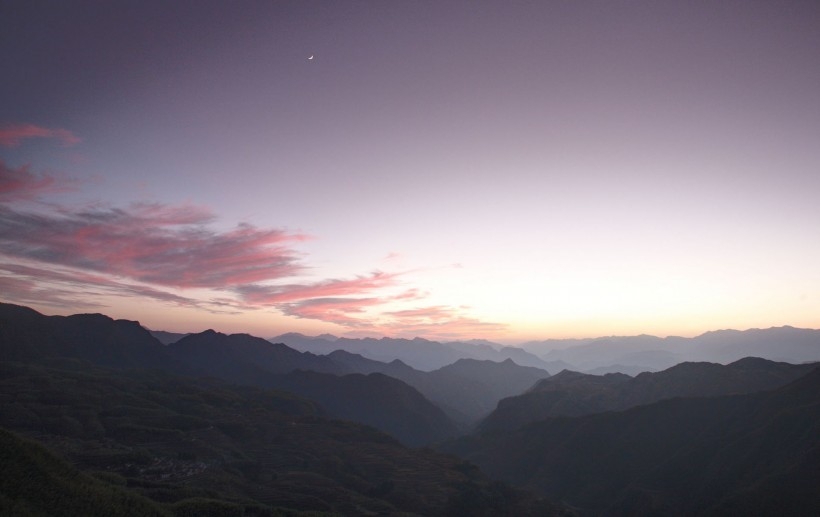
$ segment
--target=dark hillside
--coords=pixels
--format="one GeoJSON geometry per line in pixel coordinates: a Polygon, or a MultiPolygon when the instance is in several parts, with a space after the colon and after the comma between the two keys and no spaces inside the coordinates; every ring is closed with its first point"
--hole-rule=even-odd
{"type": "Polygon", "coordinates": [[[184,509],[220,508],[247,515],[275,515],[278,509],[327,512],[345,515],[549,515],[557,513],[557,507],[519,491],[490,481],[472,466],[460,460],[425,449],[409,449],[371,427],[328,419],[311,403],[288,394],[251,387],[229,385],[214,379],[193,380],[156,372],[129,372],[90,368],[81,372],[4,362],[0,366],[0,424],[19,433],[34,436],[84,470],[104,471],[106,478],[181,515],[184,509]]]}
{"type": "Polygon", "coordinates": [[[815,369],[804,377],[777,390],[747,395],[700,398],[676,398],[619,412],[603,413],[576,418],[552,418],[527,425],[515,431],[487,433],[450,442],[442,448],[476,462],[489,474],[566,502],[588,514],[629,515],[720,515],[749,512],[756,515],[816,515],[820,508],[820,469],[817,462],[820,451],[820,369],[815,369]]]}
{"type": "Polygon", "coordinates": [[[715,396],[751,393],[773,389],[784,385],[811,371],[815,367],[810,364],[793,365],[756,358],[745,358],[728,365],[712,363],[682,363],[660,372],[644,372],[633,378],[620,374],[610,374],[599,376],[565,371],[540,382],[527,393],[502,400],[495,411],[480,424],[479,429],[486,431],[514,429],[524,424],[556,416],[578,416],[605,411],[620,410],[675,397],[715,396]]]}

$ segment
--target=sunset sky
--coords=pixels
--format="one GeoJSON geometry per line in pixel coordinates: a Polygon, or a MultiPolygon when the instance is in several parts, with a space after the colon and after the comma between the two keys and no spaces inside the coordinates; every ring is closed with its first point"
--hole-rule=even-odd
{"type": "Polygon", "coordinates": [[[0,300],[34,307],[47,314],[100,312],[162,330],[244,332],[266,337],[288,332],[457,339],[484,338],[511,344],[531,339],[640,334],[692,336],[709,330],[787,325],[820,329],[820,3],[803,1],[423,1],[321,2],[299,1],[1,1],[0,13],[0,300]]]}

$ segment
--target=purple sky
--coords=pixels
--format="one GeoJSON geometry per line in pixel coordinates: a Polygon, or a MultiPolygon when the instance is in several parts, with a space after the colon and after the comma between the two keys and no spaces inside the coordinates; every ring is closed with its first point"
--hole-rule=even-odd
{"type": "Polygon", "coordinates": [[[640,333],[693,335],[710,329],[785,325],[820,328],[820,3],[801,1],[310,2],[6,1],[0,3],[0,273],[0,298],[51,314],[95,311],[138,320],[152,328],[189,332],[209,328],[268,336],[286,332],[494,339],[498,341],[640,333]]]}

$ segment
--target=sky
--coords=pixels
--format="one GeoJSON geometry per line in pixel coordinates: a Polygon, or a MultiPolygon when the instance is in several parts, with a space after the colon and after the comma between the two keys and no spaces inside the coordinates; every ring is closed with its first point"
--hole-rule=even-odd
{"type": "Polygon", "coordinates": [[[293,331],[311,335],[420,337],[443,340],[482,338],[509,344],[536,339],[641,334],[692,336],[718,328],[820,327],[820,3],[809,1],[355,1],[78,1],[0,0],[0,279],[0,300],[30,306],[47,314],[100,312],[159,330],[245,332],[265,337],[293,331]]]}

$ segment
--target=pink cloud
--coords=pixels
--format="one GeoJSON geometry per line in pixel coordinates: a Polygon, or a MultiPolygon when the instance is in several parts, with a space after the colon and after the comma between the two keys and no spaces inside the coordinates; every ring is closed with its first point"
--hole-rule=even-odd
{"type": "Polygon", "coordinates": [[[278,304],[308,299],[346,296],[351,295],[357,296],[376,290],[395,285],[397,273],[387,273],[376,271],[367,276],[358,276],[353,279],[346,280],[338,279],[330,279],[310,284],[294,284],[278,286],[267,286],[253,285],[241,286],[238,290],[248,303],[259,304],[278,304]]]}
{"type": "Polygon", "coordinates": [[[393,300],[399,301],[418,300],[423,299],[429,296],[429,293],[423,292],[416,288],[412,288],[390,298],[393,300]]]}
{"type": "Polygon", "coordinates": [[[45,175],[38,175],[32,172],[29,166],[22,166],[18,168],[14,168],[7,165],[4,161],[0,160],[0,201],[30,200],[44,193],[62,191],[67,189],[66,182],[58,181],[56,178],[45,175]]]}
{"type": "Polygon", "coordinates": [[[214,218],[207,210],[193,207],[170,207],[162,205],[136,205],[126,209],[99,209],[82,211],[62,210],[58,215],[44,215],[17,211],[0,206],[0,252],[8,256],[101,273],[168,287],[187,288],[201,287],[223,289],[291,276],[304,269],[298,262],[298,254],[288,246],[291,242],[301,240],[303,236],[274,229],[260,229],[243,223],[231,231],[214,232],[205,225],[214,218]]]}
{"type": "Polygon", "coordinates": [[[284,304],[279,308],[284,314],[300,318],[313,319],[333,323],[347,327],[367,327],[372,325],[366,316],[362,316],[367,308],[382,305],[383,301],[377,298],[314,298],[295,303],[284,304]]]}
{"type": "Polygon", "coordinates": [[[47,128],[31,124],[17,124],[0,127],[0,146],[9,147],[15,147],[20,145],[23,140],[33,138],[54,138],[60,140],[64,146],[71,146],[80,143],[81,139],[69,131],[64,129],[55,129],[47,128]]]}
{"type": "Polygon", "coordinates": [[[68,289],[60,289],[53,286],[46,286],[36,280],[28,278],[12,277],[0,275],[0,290],[3,294],[3,300],[21,304],[38,304],[65,308],[73,310],[80,308],[86,309],[103,307],[103,305],[93,301],[84,293],[68,289]]]}
{"type": "Polygon", "coordinates": [[[37,303],[67,307],[102,307],[106,305],[92,301],[98,296],[140,297],[184,307],[192,307],[215,313],[235,313],[253,308],[225,299],[217,299],[203,300],[191,298],[148,286],[118,281],[107,276],[68,269],[48,269],[20,264],[0,263],[0,283],[4,299],[19,303],[37,303]],[[8,273],[14,276],[3,276],[8,273]]]}
{"type": "Polygon", "coordinates": [[[385,314],[401,319],[415,319],[420,320],[422,319],[435,321],[448,319],[453,317],[456,312],[456,309],[443,306],[431,306],[419,308],[388,312],[385,314]]]}

